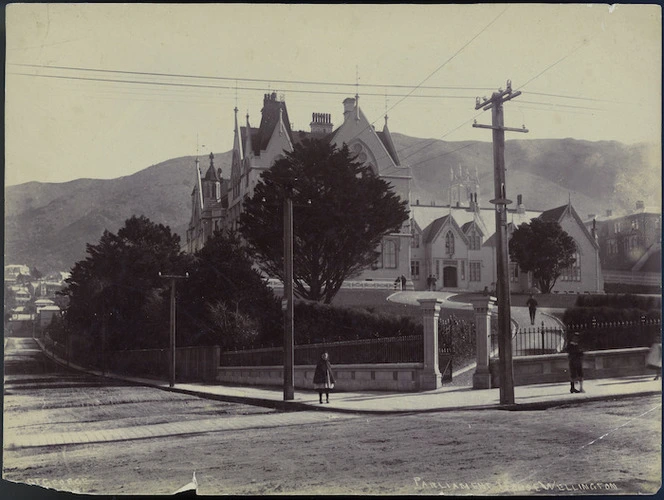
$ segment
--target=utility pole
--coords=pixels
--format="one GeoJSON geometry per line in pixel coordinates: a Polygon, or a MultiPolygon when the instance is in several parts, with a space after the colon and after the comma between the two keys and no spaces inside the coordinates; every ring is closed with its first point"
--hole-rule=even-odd
{"type": "Polygon", "coordinates": [[[505,127],[503,117],[503,103],[521,95],[520,91],[512,92],[511,80],[507,80],[506,90],[500,89],[492,94],[491,99],[477,97],[475,109],[492,110],[492,126],[474,123],[472,127],[491,129],[493,133],[494,177],[495,199],[489,201],[495,205],[495,213],[497,244],[497,292],[498,314],[499,362],[500,384],[500,404],[514,404],[514,383],[512,361],[512,347],[509,278],[507,219],[507,207],[512,201],[507,199],[506,194],[504,150],[505,146],[505,131],[528,133],[524,125],[521,129],[505,127]]]}
{"type": "Polygon", "coordinates": [[[176,311],[175,288],[176,280],[189,278],[188,272],[183,275],[163,275],[160,271],[158,275],[162,278],[171,280],[170,309],[170,347],[169,356],[170,360],[169,365],[169,387],[174,387],[175,381],[176,347],[176,311]]]}
{"type": "Polygon", "coordinates": [[[289,184],[285,187],[283,208],[284,212],[284,296],[282,304],[282,308],[284,311],[284,360],[283,395],[284,401],[294,400],[294,327],[293,318],[294,314],[293,297],[293,204],[292,200],[293,190],[293,185],[289,184]]]}

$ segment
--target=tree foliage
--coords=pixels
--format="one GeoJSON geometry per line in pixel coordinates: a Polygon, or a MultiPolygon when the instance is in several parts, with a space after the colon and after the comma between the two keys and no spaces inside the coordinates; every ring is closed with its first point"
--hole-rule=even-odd
{"type": "Polygon", "coordinates": [[[293,150],[262,174],[251,198],[246,200],[240,222],[240,231],[259,261],[261,268],[270,276],[284,279],[283,208],[285,193],[290,193],[293,201],[294,255],[294,288],[297,295],[307,299],[329,303],[340,288],[344,280],[357,275],[373,263],[377,255],[375,250],[384,235],[398,231],[408,216],[406,205],[392,190],[387,182],[379,178],[370,168],[354,160],[346,145],[340,149],[322,140],[307,140],[295,145],[293,150]]]}
{"type": "Polygon", "coordinates": [[[217,231],[194,256],[188,256],[186,265],[190,278],[179,284],[178,313],[178,329],[184,342],[190,345],[212,344],[231,349],[249,347],[258,341],[265,342],[273,339],[282,333],[281,314],[275,297],[258,271],[254,269],[252,260],[236,234],[217,231]]]}
{"type": "Polygon", "coordinates": [[[181,263],[180,240],[178,235],[172,234],[169,227],[151,222],[148,218],[135,216],[126,220],[125,225],[115,234],[105,230],[98,244],[87,244],[87,257],[74,265],[70,276],[66,281],[67,287],[58,293],[69,298],[69,305],[66,311],[66,321],[79,332],[93,337],[110,349],[164,347],[168,345],[168,302],[161,299],[169,284],[158,274],[177,272],[181,263]]]}
{"type": "Polygon", "coordinates": [[[540,291],[544,293],[550,293],[562,271],[573,264],[575,260],[576,245],[572,237],[567,234],[557,222],[544,220],[537,218],[528,223],[521,224],[513,233],[509,242],[509,254],[512,261],[517,263],[523,271],[531,271],[540,291]]]}

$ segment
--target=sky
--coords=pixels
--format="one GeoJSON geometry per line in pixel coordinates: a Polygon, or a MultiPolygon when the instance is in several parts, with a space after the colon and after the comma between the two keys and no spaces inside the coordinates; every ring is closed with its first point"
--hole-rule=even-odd
{"type": "Polygon", "coordinates": [[[225,152],[232,148],[235,106],[240,122],[258,126],[264,93],[275,92],[285,99],[294,130],[308,130],[313,112],[330,113],[335,126],[342,121],[343,100],[358,93],[360,106],[369,120],[381,130],[387,113],[390,132],[448,141],[491,140],[489,131],[472,127],[473,120],[489,125],[491,112],[475,111],[475,99],[505,88],[508,78],[522,94],[505,104],[505,126],[529,128],[529,134],[507,133],[507,139],[573,138],[592,141],[615,140],[628,144],[650,142],[661,145],[661,13],[659,5],[553,4],[402,5],[168,4],[41,4],[7,5],[5,185],[15,185],[30,181],[63,182],[80,178],[108,179],[128,175],[174,157],[225,152]]]}

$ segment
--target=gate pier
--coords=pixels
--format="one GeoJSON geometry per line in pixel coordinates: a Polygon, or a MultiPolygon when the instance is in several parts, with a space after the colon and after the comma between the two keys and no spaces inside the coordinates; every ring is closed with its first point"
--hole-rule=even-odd
{"type": "Polygon", "coordinates": [[[430,390],[442,387],[441,373],[439,369],[438,334],[438,321],[442,300],[438,298],[430,299],[418,299],[422,309],[424,330],[423,335],[424,359],[423,370],[420,376],[420,390],[430,390]]]}
{"type": "Polygon", "coordinates": [[[474,311],[476,330],[476,358],[477,364],[475,372],[473,375],[473,389],[487,389],[491,388],[491,374],[489,369],[490,349],[491,342],[490,338],[491,330],[491,313],[496,309],[497,298],[490,296],[485,296],[478,298],[471,299],[474,311]]]}

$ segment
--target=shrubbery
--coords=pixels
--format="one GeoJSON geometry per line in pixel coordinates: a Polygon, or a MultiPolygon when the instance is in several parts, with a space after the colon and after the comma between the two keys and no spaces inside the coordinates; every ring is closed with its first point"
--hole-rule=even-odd
{"type": "Polygon", "coordinates": [[[598,323],[610,322],[639,321],[644,314],[648,319],[657,319],[661,318],[661,309],[644,310],[636,308],[588,307],[574,307],[566,310],[563,316],[563,322],[566,324],[574,323],[575,324],[590,324],[594,318],[598,323]]]}
{"type": "Polygon", "coordinates": [[[342,308],[317,303],[297,302],[294,307],[295,325],[294,335],[296,344],[305,344],[335,341],[374,338],[405,336],[422,334],[423,330],[422,325],[409,317],[403,317],[384,314],[377,314],[366,311],[342,308]]]}
{"type": "Polygon", "coordinates": [[[661,296],[642,296],[630,294],[603,294],[601,295],[578,295],[576,302],[576,307],[608,308],[627,309],[638,309],[644,311],[648,311],[654,309],[661,309],[661,296]]]}

